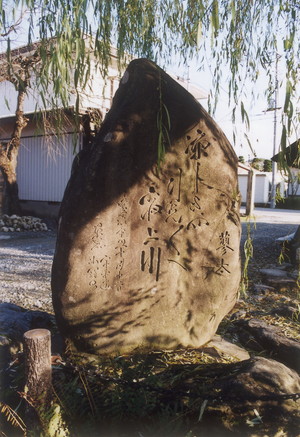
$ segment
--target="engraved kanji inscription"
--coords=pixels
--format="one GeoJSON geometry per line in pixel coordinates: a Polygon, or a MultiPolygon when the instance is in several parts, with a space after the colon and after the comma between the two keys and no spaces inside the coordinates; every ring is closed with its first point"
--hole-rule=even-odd
{"type": "Polygon", "coordinates": [[[159,199],[160,195],[156,190],[155,186],[154,185],[150,185],[148,192],[139,199],[139,204],[142,208],[141,218],[144,220],[145,218],[148,222],[149,221],[151,220],[151,216],[155,214],[161,214],[163,209],[163,207],[160,202],[159,199]]]}
{"type": "Polygon", "coordinates": [[[230,245],[230,235],[228,231],[227,231],[220,233],[219,238],[220,246],[216,249],[219,250],[220,250],[222,255],[224,255],[226,254],[228,250],[233,251],[233,249],[230,245]]]}

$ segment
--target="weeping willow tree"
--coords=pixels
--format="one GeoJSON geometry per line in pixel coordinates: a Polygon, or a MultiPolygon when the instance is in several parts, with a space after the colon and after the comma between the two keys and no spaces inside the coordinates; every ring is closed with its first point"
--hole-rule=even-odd
{"type": "Polygon", "coordinates": [[[184,65],[194,59],[199,69],[209,66],[213,79],[209,95],[209,109],[213,113],[217,106],[220,93],[220,84],[224,82],[224,72],[228,72],[226,80],[228,103],[232,110],[233,122],[238,115],[245,124],[245,129],[249,129],[248,102],[258,97],[257,89],[263,75],[269,78],[263,93],[267,101],[274,95],[278,85],[274,79],[274,66],[279,56],[285,69],[284,86],[286,91],[283,107],[281,145],[283,153],[292,134],[298,138],[300,114],[299,109],[300,47],[299,29],[300,25],[300,6],[298,0],[110,0],[16,0],[12,3],[0,0],[0,34],[6,42],[7,57],[10,58],[12,36],[18,32],[17,24],[26,21],[28,29],[27,44],[39,41],[36,50],[37,65],[31,65],[31,71],[35,73],[38,88],[42,97],[51,93],[51,103],[54,107],[58,104],[68,107],[70,88],[77,93],[76,110],[80,107],[80,89],[85,86],[91,73],[92,63],[96,63],[105,78],[108,71],[112,46],[116,49],[120,70],[126,60],[126,54],[136,57],[146,57],[165,67],[176,62],[184,65]]]}

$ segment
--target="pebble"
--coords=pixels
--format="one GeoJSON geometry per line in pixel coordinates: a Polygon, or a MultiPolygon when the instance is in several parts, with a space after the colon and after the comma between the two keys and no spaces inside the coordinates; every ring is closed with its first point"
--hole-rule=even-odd
{"type": "Polygon", "coordinates": [[[280,269],[260,269],[260,273],[266,276],[275,278],[280,278],[287,277],[287,272],[280,269]]]}
{"type": "Polygon", "coordinates": [[[20,216],[14,215],[10,216],[5,214],[0,217],[0,232],[9,232],[34,231],[32,232],[41,231],[47,231],[48,229],[47,225],[39,218],[31,216],[20,216]]]}

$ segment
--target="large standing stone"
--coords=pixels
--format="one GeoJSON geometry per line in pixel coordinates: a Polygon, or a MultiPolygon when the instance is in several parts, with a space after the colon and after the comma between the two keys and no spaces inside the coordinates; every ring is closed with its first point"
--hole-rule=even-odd
{"type": "Polygon", "coordinates": [[[232,147],[212,119],[195,99],[156,65],[146,59],[132,61],[122,79],[112,105],[93,145],[79,154],[75,159],[71,177],[65,193],[60,214],[60,224],[52,274],[53,302],[58,324],[62,333],[80,350],[98,353],[116,353],[130,351],[137,347],[146,348],[172,348],[180,345],[197,347],[210,340],[222,319],[235,303],[240,279],[239,243],[240,239],[239,198],[237,183],[237,159],[232,147]],[[160,120],[166,143],[166,155],[161,167],[157,167],[158,127],[160,120]],[[168,143],[166,131],[169,131],[170,143],[168,143]],[[171,124],[168,130],[168,116],[171,124]]]}

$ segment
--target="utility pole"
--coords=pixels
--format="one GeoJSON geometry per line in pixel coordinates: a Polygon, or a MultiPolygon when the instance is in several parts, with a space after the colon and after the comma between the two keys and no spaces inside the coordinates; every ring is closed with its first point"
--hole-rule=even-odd
{"type": "MultiPolygon", "coordinates": [[[[274,104],[274,120],[273,143],[273,157],[277,152],[276,138],[277,122],[277,111],[278,89],[278,61],[280,57],[276,52],[275,73],[275,81],[274,104]]],[[[277,167],[277,163],[274,161],[272,161],[272,178],[271,191],[270,208],[275,208],[276,206],[276,181],[277,167]]]]}

